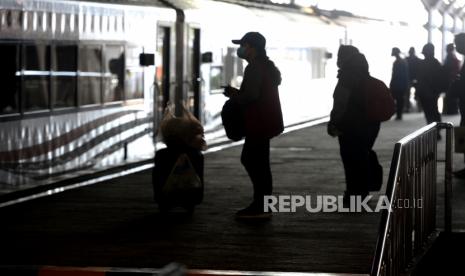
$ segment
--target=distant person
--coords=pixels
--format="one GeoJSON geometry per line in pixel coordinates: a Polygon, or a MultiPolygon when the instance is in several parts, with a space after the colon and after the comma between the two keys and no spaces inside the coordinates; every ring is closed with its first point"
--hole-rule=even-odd
{"type": "Polygon", "coordinates": [[[373,185],[370,173],[374,171],[377,166],[381,171],[381,182],[382,180],[382,168],[379,164],[376,154],[372,149],[380,129],[380,123],[368,121],[365,109],[364,85],[369,77],[368,64],[364,55],[360,53],[356,47],[347,45],[341,45],[338,52],[337,65],[339,69],[338,74],[338,81],[333,96],[334,100],[327,131],[329,135],[333,137],[337,136],[339,141],[341,157],[344,167],[346,182],[346,190],[344,194],[344,204],[347,205],[350,201],[350,196],[357,196],[366,197],[369,193],[371,184],[373,185]]]}
{"type": "Polygon", "coordinates": [[[409,76],[408,65],[406,61],[400,56],[400,49],[395,46],[392,50],[391,55],[396,58],[393,64],[392,71],[392,75],[390,84],[390,88],[394,99],[396,103],[396,120],[402,120],[402,116],[404,107],[404,98],[408,100],[407,96],[409,91],[409,76]]]}
{"type": "Polygon", "coordinates": [[[225,89],[225,95],[243,107],[245,120],[245,142],[242,150],[241,161],[249,175],[253,185],[253,202],[246,208],[236,212],[236,218],[265,218],[270,217],[271,213],[264,213],[264,195],[272,195],[272,177],[270,165],[270,139],[283,131],[283,120],[278,90],[281,80],[280,71],[268,57],[265,49],[266,41],[264,36],[257,32],[248,32],[239,40],[231,40],[235,44],[241,45],[237,51],[238,57],[246,60],[248,64],[244,72],[244,77],[239,90],[228,85],[225,89]]]}
{"type": "Polygon", "coordinates": [[[418,75],[419,68],[421,61],[421,59],[416,56],[415,49],[414,47],[410,47],[409,51],[409,55],[406,59],[407,63],[408,63],[409,75],[409,80],[410,80],[407,98],[406,101],[406,112],[410,112],[411,107],[410,98],[410,94],[411,88],[415,88],[415,99],[417,100],[418,98],[416,94],[416,87],[418,75]]]}
{"type": "MultiPolygon", "coordinates": [[[[465,126],[465,64],[463,64],[460,71],[458,76],[452,84],[449,90],[451,93],[459,99],[459,108],[461,116],[460,126],[465,126]]],[[[461,33],[456,35],[454,40],[457,52],[465,56],[465,33],[461,33]]],[[[465,178],[465,169],[464,169],[454,172],[454,175],[459,178],[465,178]]]]}
{"type": "MultiPolygon", "coordinates": [[[[460,71],[460,62],[455,53],[455,47],[453,43],[447,45],[446,49],[447,53],[443,66],[443,68],[446,80],[446,87],[448,88],[455,80],[460,71]]],[[[452,95],[448,89],[446,89],[446,95],[444,101],[444,107],[443,114],[454,115],[458,113],[458,100],[456,96],[452,95]]]]}
{"type": "Polygon", "coordinates": [[[425,117],[428,124],[435,122],[441,122],[441,116],[438,109],[438,99],[441,92],[441,84],[440,84],[442,73],[441,63],[434,57],[434,44],[428,43],[423,47],[422,54],[424,55],[425,59],[421,61],[417,79],[417,94],[424,111],[425,117]]]}

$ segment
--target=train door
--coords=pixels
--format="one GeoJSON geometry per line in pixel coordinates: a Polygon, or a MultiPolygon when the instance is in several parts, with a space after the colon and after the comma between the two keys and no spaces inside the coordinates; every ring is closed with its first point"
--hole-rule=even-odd
{"type": "Polygon", "coordinates": [[[157,40],[156,51],[157,51],[155,64],[156,64],[155,78],[154,103],[154,112],[155,122],[157,126],[158,126],[163,116],[165,108],[170,100],[170,41],[171,27],[159,26],[157,34],[157,40]]]}
{"type": "Polygon", "coordinates": [[[187,102],[189,110],[193,113],[196,118],[203,122],[201,115],[202,113],[201,81],[200,70],[200,63],[201,59],[200,50],[200,29],[190,27],[188,35],[188,46],[187,67],[188,85],[187,102]]]}

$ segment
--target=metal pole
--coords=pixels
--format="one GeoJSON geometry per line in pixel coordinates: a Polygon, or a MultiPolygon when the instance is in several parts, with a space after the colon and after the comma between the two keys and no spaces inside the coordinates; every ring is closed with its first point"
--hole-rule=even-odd
{"type": "Polygon", "coordinates": [[[427,41],[428,43],[432,43],[432,38],[433,20],[433,13],[431,8],[428,8],[428,21],[427,26],[428,36],[427,41]]]}

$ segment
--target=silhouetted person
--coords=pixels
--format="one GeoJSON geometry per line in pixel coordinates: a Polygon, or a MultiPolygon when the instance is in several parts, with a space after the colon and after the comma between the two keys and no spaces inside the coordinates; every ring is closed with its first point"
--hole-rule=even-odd
{"type": "Polygon", "coordinates": [[[423,47],[422,54],[424,55],[425,59],[421,61],[418,73],[417,94],[424,111],[425,117],[428,124],[434,122],[441,122],[441,117],[438,108],[438,99],[441,92],[441,78],[442,70],[441,65],[438,60],[434,56],[434,44],[428,43],[423,47]]]}
{"type": "Polygon", "coordinates": [[[236,218],[252,218],[269,217],[271,213],[264,213],[264,195],[272,195],[272,177],[270,165],[270,139],[283,131],[283,120],[278,90],[281,80],[280,71],[268,57],[265,48],[266,40],[259,32],[248,32],[239,40],[233,40],[232,43],[241,45],[237,52],[238,57],[246,60],[248,64],[244,72],[244,76],[240,90],[229,86],[225,88],[225,94],[243,107],[245,120],[245,142],[242,150],[241,161],[249,175],[253,185],[253,201],[248,207],[237,212],[236,218]]]}
{"type": "Polygon", "coordinates": [[[390,84],[390,89],[394,98],[396,102],[396,120],[401,120],[404,107],[404,100],[407,96],[409,88],[409,78],[408,65],[406,61],[401,58],[399,48],[393,47],[391,55],[395,57],[396,59],[393,64],[391,81],[390,84]]]}
{"type": "MultiPolygon", "coordinates": [[[[454,96],[458,97],[459,101],[459,108],[461,116],[460,126],[465,126],[465,62],[460,71],[459,75],[452,84],[449,90],[454,96]]],[[[456,48],[457,52],[465,56],[465,33],[461,33],[456,35],[454,41],[456,48]]],[[[465,178],[465,168],[456,172],[454,172],[455,176],[461,178],[465,178]]]]}
{"type": "Polygon", "coordinates": [[[409,55],[406,59],[408,65],[409,73],[410,87],[409,85],[408,93],[406,101],[406,111],[409,112],[411,107],[410,100],[410,91],[412,87],[415,88],[415,99],[417,100],[418,98],[416,94],[416,87],[418,75],[419,68],[421,61],[421,59],[416,56],[414,47],[410,47],[409,51],[409,55]]]}
{"type": "MultiPolygon", "coordinates": [[[[460,71],[460,62],[455,53],[455,47],[452,43],[447,45],[446,49],[447,53],[443,66],[443,68],[446,80],[446,87],[448,88],[455,80],[460,71]]],[[[458,100],[455,96],[450,93],[450,90],[446,89],[446,95],[444,99],[444,107],[443,114],[453,115],[458,113],[458,100]]]]}
{"type": "Polygon", "coordinates": [[[364,85],[369,76],[368,65],[364,55],[360,53],[356,47],[345,45],[339,47],[337,64],[339,68],[338,75],[338,81],[333,95],[334,101],[328,125],[328,134],[334,137],[338,136],[341,157],[344,167],[346,182],[346,190],[344,196],[344,203],[347,204],[350,196],[357,195],[364,197],[368,195],[370,188],[370,172],[373,171],[373,166],[379,166],[376,154],[372,149],[380,128],[380,122],[370,122],[367,117],[365,110],[365,102],[364,85]]]}

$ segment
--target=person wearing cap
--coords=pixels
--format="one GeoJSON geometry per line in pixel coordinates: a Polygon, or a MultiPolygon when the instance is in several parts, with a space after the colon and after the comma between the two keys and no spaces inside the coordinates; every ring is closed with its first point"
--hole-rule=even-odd
{"type": "MultiPolygon", "coordinates": [[[[422,48],[422,53],[425,58],[420,63],[417,82],[417,94],[423,109],[427,123],[429,124],[433,122],[441,122],[441,116],[438,109],[438,99],[441,92],[441,86],[442,68],[440,63],[434,56],[434,44],[428,43],[422,48]]],[[[440,140],[440,135],[437,136],[440,140]]]]}
{"type": "Polygon", "coordinates": [[[408,65],[406,61],[400,56],[400,49],[396,47],[392,48],[391,56],[394,56],[395,58],[392,69],[392,75],[390,84],[390,88],[392,95],[395,100],[396,104],[396,120],[402,120],[402,117],[404,105],[404,100],[408,92],[409,86],[409,78],[408,65]]]}
{"type": "Polygon", "coordinates": [[[230,86],[225,87],[225,95],[241,106],[244,111],[245,127],[245,142],[242,150],[241,161],[247,172],[253,185],[253,202],[246,208],[235,213],[237,218],[269,218],[272,214],[264,211],[264,196],[272,194],[272,177],[270,163],[270,139],[282,133],[284,127],[278,89],[281,82],[281,75],[279,70],[268,57],[265,49],[266,43],[264,36],[257,32],[248,32],[240,40],[232,40],[233,44],[241,45],[237,50],[238,57],[246,60],[248,64],[245,69],[242,83],[239,90],[230,86]]]}

